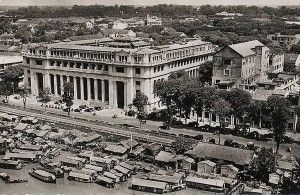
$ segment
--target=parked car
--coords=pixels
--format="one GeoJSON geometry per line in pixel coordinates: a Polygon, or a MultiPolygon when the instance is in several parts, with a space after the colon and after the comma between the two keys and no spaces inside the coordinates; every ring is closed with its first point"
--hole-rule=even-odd
{"type": "Polygon", "coordinates": [[[75,111],[73,112],[81,112],[81,109],[77,108],[73,110],[75,111]]]}
{"type": "Polygon", "coordinates": [[[173,125],[183,125],[183,122],[182,121],[174,120],[173,121],[173,125]]]}
{"type": "Polygon", "coordinates": [[[159,126],[158,129],[169,130],[170,130],[170,127],[167,125],[161,125],[163,126],[159,126]]]}
{"type": "Polygon", "coordinates": [[[194,136],[194,139],[199,140],[201,140],[202,142],[203,138],[203,135],[201,134],[197,134],[199,135],[194,136]]]}
{"type": "Polygon", "coordinates": [[[189,122],[188,125],[188,127],[198,127],[198,122],[194,121],[193,122],[189,122]]]}
{"type": "Polygon", "coordinates": [[[127,116],[134,117],[135,117],[136,113],[136,112],[132,110],[127,112],[127,116]]]}
{"type": "Polygon", "coordinates": [[[290,137],[286,136],[284,136],[283,138],[282,136],[281,143],[292,143],[293,141],[290,137]]]}
{"type": "Polygon", "coordinates": [[[215,144],[216,143],[215,139],[211,139],[210,138],[209,143],[215,144]]]}
{"type": "Polygon", "coordinates": [[[231,146],[233,142],[233,140],[231,139],[226,139],[224,142],[224,146],[231,146]]]}
{"type": "Polygon", "coordinates": [[[252,142],[248,142],[247,145],[247,149],[252,150],[254,150],[255,146],[254,148],[254,143],[252,142]]]}

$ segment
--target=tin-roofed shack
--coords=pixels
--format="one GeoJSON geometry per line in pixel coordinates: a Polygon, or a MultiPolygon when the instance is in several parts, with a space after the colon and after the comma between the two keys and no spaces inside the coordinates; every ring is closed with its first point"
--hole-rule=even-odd
{"type": "Polygon", "coordinates": [[[8,160],[0,160],[0,168],[11,169],[15,169],[17,170],[22,168],[22,163],[20,161],[8,160]]]}
{"type": "Polygon", "coordinates": [[[92,182],[92,176],[80,173],[73,171],[71,171],[68,176],[68,180],[72,180],[81,182],[90,183],[92,182]]]}
{"type": "Polygon", "coordinates": [[[104,170],[108,171],[113,168],[116,164],[117,163],[113,160],[108,158],[95,157],[91,157],[91,163],[92,161],[91,165],[92,164],[98,165],[104,168],[104,170]]]}
{"type": "Polygon", "coordinates": [[[33,161],[37,160],[38,157],[36,156],[38,155],[32,152],[32,153],[27,152],[29,153],[25,152],[27,153],[12,153],[8,152],[8,154],[7,152],[3,158],[3,160],[20,160],[29,161],[33,161]]]}
{"type": "Polygon", "coordinates": [[[157,181],[164,182],[168,183],[171,188],[174,189],[181,189],[185,187],[182,185],[184,181],[184,175],[182,174],[167,175],[163,175],[155,174],[150,173],[150,174],[148,179],[153,181],[157,181]]]}
{"type": "Polygon", "coordinates": [[[77,169],[81,169],[83,165],[83,163],[79,161],[69,159],[65,159],[61,161],[61,163],[63,166],[72,167],[77,169]]]}
{"type": "Polygon", "coordinates": [[[162,182],[146,180],[137,178],[132,178],[132,180],[131,184],[133,190],[136,190],[146,192],[157,193],[162,194],[168,191],[168,184],[166,182],[162,182]]]}
{"type": "Polygon", "coordinates": [[[194,177],[191,176],[186,179],[186,185],[189,187],[204,190],[216,192],[223,192],[225,189],[225,184],[224,180],[216,179],[207,179],[195,177],[194,177]]]}
{"type": "Polygon", "coordinates": [[[251,161],[253,157],[254,153],[254,151],[237,148],[230,147],[219,145],[200,142],[199,142],[196,147],[195,147],[191,150],[190,150],[185,153],[186,155],[198,160],[199,161],[208,159],[214,162],[223,161],[232,164],[238,168],[240,169],[244,169],[244,166],[248,166],[251,161]],[[242,156],[243,158],[240,157],[242,156]]]}
{"type": "Polygon", "coordinates": [[[103,150],[107,153],[120,156],[124,155],[127,151],[128,149],[122,146],[118,145],[109,144],[108,146],[103,150]]]}
{"type": "Polygon", "coordinates": [[[108,188],[114,188],[115,186],[115,181],[113,179],[103,176],[98,176],[96,180],[96,183],[104,186],[108,188]]]}

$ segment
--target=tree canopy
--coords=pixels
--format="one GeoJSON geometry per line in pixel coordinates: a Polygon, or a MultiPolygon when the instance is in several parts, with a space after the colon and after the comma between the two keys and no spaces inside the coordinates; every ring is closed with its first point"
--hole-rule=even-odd
{"type": "Polygon", "coordinates": [[[278,152],[280,143],[282,138],[285,134],[286,133],[286,129],[288,118],[288,113],[289,113],[288,109],[289,103],[287,99],[283,97],[274,96],[270,96],[267,100],[267,105],[270,110],[270,114],[272,119],[272,127],[274,135],[274,138],[277,144],[277,147],[276,152],[278,152]]]}
{"type": "Polygon", "coordinates": [[[74,92],[73,83],[69,82],[66,82],[63,86],[62,102],[64,102],[68,108],[68,115],[70,115],[71,107],[73,104],[74,96],[74,92]]]}
{"type": "Polygon", "coordinates": [[[269,174],[275,172],[275,157],[271,150],[267,149],[263,147],[257,154],[257,155],[251,162],[249,168],[250,173],[257,179],[264,182],[268,182],[269,180],[269,174]]]}

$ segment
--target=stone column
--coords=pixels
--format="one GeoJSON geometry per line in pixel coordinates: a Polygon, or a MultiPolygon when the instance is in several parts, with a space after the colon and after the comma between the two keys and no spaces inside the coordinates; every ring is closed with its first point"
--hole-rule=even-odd
{"type": "Polygon", "coordinates": [[[80,88],[81,96],[81,100],[84,100],[84,92],[83,88],[84,86],[83,77],[80,77],[80,88]]]}
{"type": "Polygon", "coordinates": [[[116,82],[113,82],[113,105],[117,107],[118,103],[117,102],[117,86],[116,82]]]}
{"type": "Polygon", "coordinates": [[[54,82],[54,95],[57,96],[58,94],[58,90],[57,87],[58,89],[57,82],[57,75],[55,74],[53,74],[54,82]]]}
{"type": "Polygon", "coordinates": [[[114,104],[114,83],[113,85],[114,82],[110,80],[108,80],[109,84],[109,105],[113,106],[114,104]]]}
{"type": "Polygon", "coordinates": [[[37,89],[36,84],[35,74],[31,69],[30,74],[31,84],[30,88],[31,86],[31,92],[33,95],[37,95],[37,92],[36,87],[37,89]]]}
{"type": "Polygon", "coordinates": [[[44,75],[43,73],[44,81],[44,88],[47,88],[47,86],[50,90],[51,92],[51,86],[50,77],[49,73],[45,73],[44,75]]]}
{"type": "Polygon", "coordinates": [[[61,90],[61,94],[63,94],[63,85],[64,87],[63,75],[60,75],[60,84],[61,90]]]}
{"type": "Polygon", "coordinates": [[[76,101],[77,97],[77,77],[73,76],[73,80],[74,90],[74,98],[76,101]]]}
{"type": "Polygon", "coordinates": [[[88,78],[87,79],[87,100],[90,101],[91,99],[91,85],[90,80],[92,79],[88,78]]]}
{"type": "Polygon", "coordinates": [[[95,101],[98,101],[98,79],[95,79],[94,77],[94,97],[95,101]]]}
{"type": "Polygon", "coordinates": [[[23,68],[24,70],[24,85],[28,86],[29,85],[28,80],[28,69],[27,68],[23,68]]]}
{"type": "Polygon", "coordinates": [[[102,102],[105,102],[105,82],[103,78],[101,81],[101,97],[102,95],[101,99],[102,97],[102,102]]]}

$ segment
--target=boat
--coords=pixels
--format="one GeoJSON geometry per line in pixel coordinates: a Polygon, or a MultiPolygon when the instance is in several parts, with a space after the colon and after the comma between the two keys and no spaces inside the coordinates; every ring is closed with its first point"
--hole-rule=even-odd
{"type": "Polygon", "coordinates": [[[10,177],[7,173],[0,173],[0,178],[4,181],[9,181],[10,177]]]}
{"type": "Polygon", "coordinates": [[[50,168],[49,166],[47,167],[40,167],[34,168],[32,169],[39,170],[37,169],[42,170],[48,172],[54,175],[55,175],[56,178],[63,178],[64,176],[64,171],[62,169],[58,168],[50,168]]]}
{"type": "Polygon", "coordinates": [[[28,180],[18,179],[14,179],[16,180],[10,180],[4,182],[6,183],[21,183],[28,182],[28,180]]]}
{"type": "Polygon", "coordinates": [[[29,169],[29,174],[37,179],[38,179],[45,182],[50,183],[56,183],[56,179],[55,175],[52,174],[43,170],[37,169],[38,170],[32,169],[30,171],[29,169]]]}

